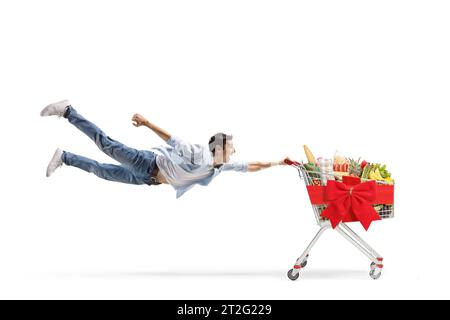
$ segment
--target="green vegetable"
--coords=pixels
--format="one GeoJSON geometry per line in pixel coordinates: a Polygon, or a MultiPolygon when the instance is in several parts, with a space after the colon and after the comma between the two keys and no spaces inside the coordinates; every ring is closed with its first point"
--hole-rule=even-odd
{"type": "Polygon", "coordinates": [[[303,164],[307,172],[311,178],[321,179],[320,178],[320,168],[313,163],[307,163],[303,164]],[[317,173],[317,174],[315,173],[316,171],[317,173]]]}
{"type": "Polygon", "coordinates": [[[365,170],[363,173],[362,178],[364,179],[368,179],[371,171],[375,172],[378,169],[382,178],[384,179],[389,178],[391,177],[391,173],[386,169],[386,165],[376,164],[372,164],[367,172],[365,170]]]}
{"type": "Polygon", "coordinates": [[[379,212],[385,207],[382,205],[377,205],[373,207],[375,208],[374,209],[378,212],[379,212]]]}

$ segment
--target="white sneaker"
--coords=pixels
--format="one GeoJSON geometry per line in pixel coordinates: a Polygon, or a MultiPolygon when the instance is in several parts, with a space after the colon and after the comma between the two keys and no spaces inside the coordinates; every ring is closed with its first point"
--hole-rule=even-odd
{"type": "Polygon", "coordinates": [[[71,103],[67,100],[63,100],[58,102],[50,104],[43,109],[40,114],[42,116],[49,116],[56,115],[60,117],[61,117],[65,114],[66,109],[70,104],[71,103]]]}
{"type": "Polygon", "coordinates": [[[55,152],[47,167],[46,176],[49,177],[53,174],[55,170],[62,166],[63,164],[62,158],[63,150],[62,150],[58,148],[55,152]]]}

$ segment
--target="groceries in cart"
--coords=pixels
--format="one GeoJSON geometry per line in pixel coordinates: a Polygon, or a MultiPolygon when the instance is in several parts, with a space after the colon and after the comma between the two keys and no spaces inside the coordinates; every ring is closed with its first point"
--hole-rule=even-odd
{"type": "Polygon", "coordinates": [[[326,185],[328,180],[333,180],[342,181],[344,176],[356,177],[361,179],[361,181],[368,181],[373,180],[385,184],[393,185],[394,181],[385,164],[372,163],[365,160],[349,158],[343,156],[337,150],[333,159],[321,158],[323,157],[315,158],[310,149],[305,144],[304,149],[307,159],[307,163],[303,163],[303,165],[310,176],[313,180],[314,185],[326,185]]]}

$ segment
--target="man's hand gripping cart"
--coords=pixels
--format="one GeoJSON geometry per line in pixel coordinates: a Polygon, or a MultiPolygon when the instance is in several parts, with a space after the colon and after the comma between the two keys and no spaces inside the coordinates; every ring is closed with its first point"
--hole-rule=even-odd
{"type": "Polygon", "coordinates": [[[383,258],[351,229],[347,226],[347,222],[359,221],[367,231],[372,221],[394,217],[394,185],[389,185],[380,181],[362,181],[358,178],[344,176],[342,182],[335,181],[334,177],[327,177],[325,173],[307,171],[302,164],[294,161],[285,160],[285,162],[298,170],[299,176],[305,182],[317,223],[320,228],[316,235],[303,253],[297,260],[293,268],[288,273],[288,278],[294,281],[298,279],[300,270],[306,267],[310,251],[326,229],[333,228],[371,260],[369,276],[373,279],[379,279],[383,268],[383,258]]]}

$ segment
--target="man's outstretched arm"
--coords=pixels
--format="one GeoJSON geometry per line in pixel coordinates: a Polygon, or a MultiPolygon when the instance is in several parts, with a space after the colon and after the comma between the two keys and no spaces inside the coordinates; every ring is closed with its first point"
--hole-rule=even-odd
{"type": "Polygon", "coordinates": [[[285,160],[284,158],[283,160],[274,162],[249,162],[248,165],[248,172],[254,172],[269,168],[275,166],[282,165],[286,165],[285,160]]]}
{"type": "Polygon", "coordinates": [[[132,118],[133,124],[136,127],[144,126],[150,129],[155,132],[158,136],[166,142],[170,139],[171,135],[168,132],[161,128],[153,124],[146,119],[146,118],[139,114],[134,114],[132,118]]]}

